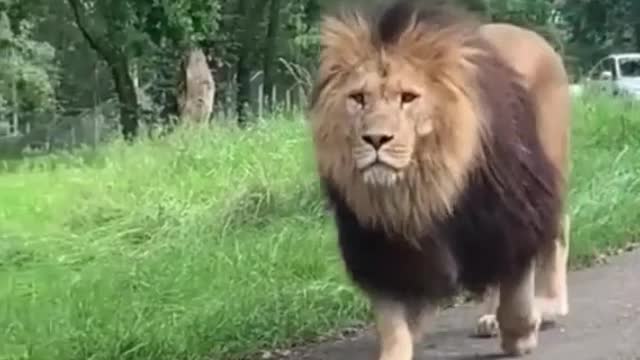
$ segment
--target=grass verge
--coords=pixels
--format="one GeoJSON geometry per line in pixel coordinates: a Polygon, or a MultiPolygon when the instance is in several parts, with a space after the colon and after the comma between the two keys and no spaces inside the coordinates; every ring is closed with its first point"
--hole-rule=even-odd
{"type": "MultiPolygon", "coordinates": [[[[26,161],[0,174],[0,359],[4,360],[237,359],[265,348],[288,346],[364,320],[367,316],[365,304],[347,281],[337,255],[332,224],[323,214],[306,128],[298,119],[275,119],[245,132],[221,126],[205,131],[183,131],[163,140],[146,140],[129,147],[116,143],[97,151],[55,155],[26,161]]],[[[572,264],[578,266],[588,264],[602,252],[625,246],[640,233],[638,205],[640,200],[640,109],[621,100],[590,97],[576,101],[573,137],[572,215],[572,264]]]]}

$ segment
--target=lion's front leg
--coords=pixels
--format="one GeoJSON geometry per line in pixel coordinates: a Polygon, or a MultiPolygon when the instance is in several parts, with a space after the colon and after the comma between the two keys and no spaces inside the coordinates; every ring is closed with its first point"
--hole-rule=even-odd
{"type": "Polygon", "coordinates": [[[499,300],[500,292],[499,287],[495,287],[491,286],[483,296],[482,312],[477,321],[475,335],[481,337],[494,337],[498,335],[498,324],[496,316],[496,312],[499,305],[499,300]]]}
{"type": "Polygon", "coordinates": [[[534,276],[535,266],[533,261],[521,276],[511,278],[502,282],[500,286],[499,306],[497,312],[497,318],[500,332],[502,349],[507,355],[516,356],[521,356],[529,353],[537,347],[539,330],[541,321],[541,316],[535,304],[535,280],[534,276]]]}
{"type": "Polygon", "coordinates": [[[380,347],[380,360],[413,360],[413,355],[414,337],[412,333],[415,322],[410,321],[408,318],[411,309],[406,304],[396,301],[376,297],[372,299],[372,305],[376,323],[380,347]]]}

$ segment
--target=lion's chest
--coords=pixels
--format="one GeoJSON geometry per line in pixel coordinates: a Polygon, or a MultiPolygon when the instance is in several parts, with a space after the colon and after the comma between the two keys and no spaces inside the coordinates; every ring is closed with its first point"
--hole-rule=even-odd
{"type": "Polygon", "coordinates": [[[401,298],[411,298],[436,299],[452,295],[460,284],[471,291],[483,291],[486,285],[498,283],[503,277],[520,271],[551,235],[555,207],[551,198],[537,191],[534,179],[520,179],[519,183],[497,185],[480,173],[459,200],[452,216],[433,224],[418,240],[420,247],[416,248],[400,236],[390,236],[382,230],[362,226],[353,212],[338,193],[329,189],[328,193],[335,206],[335,218],[339,236],[340,249],[347,268],[353,280],[365,289],[401,298]]]}

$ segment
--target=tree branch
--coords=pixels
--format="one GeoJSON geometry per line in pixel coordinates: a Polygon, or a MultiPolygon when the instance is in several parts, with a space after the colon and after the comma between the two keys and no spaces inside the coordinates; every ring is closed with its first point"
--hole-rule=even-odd
{"type": "Polygon", "coordinates": [[[106,60],[109,61],[112,56],[112,51],[104,40],[99,39],[98,35],[92,34],[89,30],[89,25],[85,15],[81,7],[82,5],[80,0],[67,0],[68,3],[72,10],[77,25],[79,29],[91,47],[101,56],[106,60]]]}

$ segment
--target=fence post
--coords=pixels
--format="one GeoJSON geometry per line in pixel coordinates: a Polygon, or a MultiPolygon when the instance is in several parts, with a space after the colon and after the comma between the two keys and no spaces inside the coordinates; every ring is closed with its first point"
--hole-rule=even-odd
{"type": "MultiPolygon", "coordinates": [[[[17,136],[19,132],[19,117],[18,113],[19,109],[18,98],[17,83],[15,74],[13,74],[12,79],[11,89],[12,103],[12,119],[9,133],[13,136],[17,136]]],[[[11,58],[14,59],[14,51],[12,48],[11,54],[11,58]]]]}
{"type": "Polygon", "coordinates": [[[260,84],[258,87],[258,118],[263,121],[263,117],[264,97],[264,84],[260,84]]]}
{"type": "Polygon", "coordinates": [[[290,112],[291,108],[291,90],[289,89],[287,89],[285,93],[285,107],[287,112],[290,112]]]}
{"type": "Polygon", "coordinates": [[[305,94],[304,88],[302,86],[298,86],[298,95],[299,93],[298,101],[298,105],[299,109],[298,110],[302,109],[306,106],[306,102],[307,100],[305,94]]]}
{"type": "Polygon", "coordinates": [[[272,86],[272,94],[270,100],[270,112],[273,112],[274,110],[275,105],[277,102],[277,86],[273,85],[275,86],[272,86]]]}
{"type": "Polygon", "coordinates": [[[94,107],[93,126],[93,148],[97,148],[99,141],[100,137],[99,130],[98,125],[99,127],[98,121],[99,123],[98,115],[98,111],[97,107],[94,107]]]}

